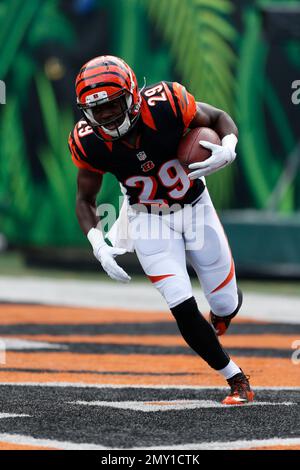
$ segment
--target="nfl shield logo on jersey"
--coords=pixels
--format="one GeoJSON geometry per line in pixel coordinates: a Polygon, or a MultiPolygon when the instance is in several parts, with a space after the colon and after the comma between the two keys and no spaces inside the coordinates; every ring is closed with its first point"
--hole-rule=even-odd
{"type": "Polygon", "coordinates": [[[147,157],[146,153],[143,151],[141,151],[137,153],[137,157],[140,161],[144,161],[147,157]]]}

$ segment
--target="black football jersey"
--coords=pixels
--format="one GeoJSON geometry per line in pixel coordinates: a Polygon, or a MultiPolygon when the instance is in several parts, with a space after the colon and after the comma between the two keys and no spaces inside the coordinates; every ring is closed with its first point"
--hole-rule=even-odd
{"type": "Polygon", "coordinates": [[[202,180],[198,179],[190,181],[185,170],[176,157],[179,142],[196,113],[196,105],[194,97],[181,85],[175,82],[160,82],[145,88],[141,93],[142,97],[141,113],[137,124],[139,128],[139,135],[135,147],[131,146],[120,139],[109,142],[102,141],[93,131],[86,121],[82,120],[78,122],[69,137],[69,146],[74,164],[78,167],[103,174],[107,172],[113,173],[125,189],[128,196],[130,204],[143,203],[141,204],[171,205],[177,203],[181,205],[190,203],[200,195],[204,188],[202,180]]]}

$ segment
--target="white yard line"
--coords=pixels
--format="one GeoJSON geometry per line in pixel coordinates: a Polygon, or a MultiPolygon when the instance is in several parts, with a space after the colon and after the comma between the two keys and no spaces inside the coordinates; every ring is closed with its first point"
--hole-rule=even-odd
{"type": "MultiPolygon", "coordinates": [[[[222,386],[200,386],[166,385],[144,385],[136,384],[132,385],[128,384],[92,384],[80,382],[0,382],[0,386],[26,386],[53,387],[59,387],[88,388],[105,389],[109,388],[116,389],[151,389],[166,390],[170,389],[177,390],[222,390],[227,389],[226,385],[222,386]]],[[[289,390],[296,391],[300,391],[300,386],[254,386],[253,389],[255,390],[278,391],[284,391],[289,390]]]]}
{"type": "MultiPolygon", "coordinates": [[[[0,442],[9,444],[22,445],[69,450],[171,450],[229,450],[246,449],[279,446],[295,446],[300,445],[300,438],[279,438],[229,441],[223,442],[218,441],[214,442],[190,443],[173,446],[139,447],[122,449],[107,447],[91,443],[79,443],[67,441],[60,441],[48,439],[38,439],[27,435],[11,434],[3,434],[0,434],[0,442]]],[[[121,389],[132,388],[179,389],[223,389],[224,387],[217,386],[213,387],[197,386],[144,386],[136,385],[132,386],[101,384],[65,383],[61,383],[51,382],[47,383],[39,382],[32,383],[28,382],[18,383],[9,383],[5,382],[0,385],[53,387],[64,387],[103,388],[108,388],[121,389]]],[[[296,390],[300,391],[300,387],[253,387],[259,390],[296,390]]],[[[283,405],[290,406],[294,404],[293,402],[284,402],[280,403],[268,402],[255,403],[262,406],[273,405],[283,405]]],[[[200,407],[222,406],[216,403],[198,400],[200,407]]],[[[3,413],[0,418],[19,417],[24,417],[29,415],[12,415],[3,413]]],[[[121,402],[122,407],[127,404],[136,406],[140,403],[145,402],[121,402]]],[[[86,402],[81,404],[98,405],[98,402],[86,402]]],[[[197,400],[190,400],[191,404],[195,406],[197,400]]],[[[108,406],[109,402],[102,402],[102,406],[108,406]]],[[[181,401],[183,406],[185,400],[177,400],[177,403],[181,401]]],[[[116,403],[118,402],[112,402],[111,405],[116,403]]],[[[253,404],[248,405],[253,407],[253,404]]]]}
{"type": "Polygon", "coordinates": [[[300,438],[270,438],[272,439],[252,440],[242,440],[223,442],[195,443],[185,444],[173,446],[150,447],[146,448],[136,448],[131,450],[157,450],[161,449],[170,450],[233,450],[246,449],[276,446],[293,446],[300,445],[300,438]]]}
{"type": "Polygon", "coordinates": [[[21,414],[5,413],[0,413],[0,419],[13,418],[26,417],[30,417],[30,415],[26,414],[21,414]]]}
{"type": "Polygon", "coordinates": [[[11,443],[11,444],[22,445],[36,446],[48,448],[52,448],[66,450],[104,450],[108,448],[102,446],[93,444],[75,443],[67,441],[59,441],[48,439],[39,439],[31,437],[31,436],[15,434],[6,434],[2,433],[4,434],[0,434],[0,442],[11,443]]]}
{"type": "MultiPolygon", "coordinates": [[[[51,305],[57,305],[81,307],[130,309],[137,312],[144,311],[169,312],[168,308],[164,300],[151,284],[136,283],[132,282],[127,285],[119,283],[95,281],[86,281],[30,277],[24,277],[0,276],[0,301],[39,303],[51,305]]],[[[300,324],[300,296],[256,293],[245,293],[244,298],[244,303],[239,315],[243,317],[267,321],[300,324]]],[[[200,288],[195,288],[194,293],[201,311],[207,312],[209,308],[200,288]]]]}
{"type": "MultiPolygon", "coordinates": [[[[225,405],[219,402],[211,400],[168,400],[160,401],[162,400],[134,401],[81,401],[80,400],[73,402],[68,402],[71,404],[83,406],[109,407],[112,408],[139,411],[147,413],[158,412],[162,411],[166,412],[174,410],[180,410],[210,408],[229,408],[233,405],[225,405]]],[[[252,402],[254,403],[244,404],[243,407],[250,407],[257,406],[261,407],[266,406],[297,406],[297,402],[252,402]]]]}
{"type": "Polygon", "coordinates": [[[62,349],[67,350],[68,346],[63,345],[55,343],[42,342],[31,340],[25,340],[16,338],[0,336],[0,341],[2,349],[4,347],[6,351],[19,350],[24,350],[55,349],[62,349]]]}

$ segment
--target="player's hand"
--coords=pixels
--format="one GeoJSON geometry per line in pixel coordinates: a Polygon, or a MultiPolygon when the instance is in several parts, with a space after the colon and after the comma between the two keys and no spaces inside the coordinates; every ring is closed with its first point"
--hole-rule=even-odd
{"type": "Polygon", "coordinates": [[[87,234],[87,238],[88,238],[92,246],[94,255],[100,262],[103,268],[110,277],[115,280],[123,282],[129,282],[131,279],[125,271],[118,265],[114,259],[118,255],[125,254],[126,249],[121,248],[111,247],[106,243],[103,236],[102,231],[96,228],[91,228],[87,234]]]}
{"type": "Polygon", "coordinates": [[[131,277],[120,267],[114,259],[117,255],[121,255],[126,253],[126,249],[111,247],[106,244],[101,246],[96,250],[94,250],[94,255],[100,262],[103,268],[106,272],[112,279],[126,283],[130,281],[131,277]]]}
{"type": "Polygon", "coordinates": [[[237,138],[234,134],[230,134],[222,139],[222,145],[213,144],[207,141],[200,141],[199,144],[208,149],[212,151],[212,155],[206,160],[202,162],[193,163],[188,166],[190,170],[195,170],[188,174],[188,175],[191,180],[204,176],[207,176],[215,172],[233,162],[236,157],[235,147],[237,142],[237,138]]]}

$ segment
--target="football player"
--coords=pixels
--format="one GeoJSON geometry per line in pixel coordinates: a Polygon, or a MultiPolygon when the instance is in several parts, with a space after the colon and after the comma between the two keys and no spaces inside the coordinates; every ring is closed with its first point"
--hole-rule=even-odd
{"type": "Polygon", "coordinates": [[[223,404],[243,404],[253,400],[254,395],[246,375],[229,357],[220,344],[217,336],[225,333],[232,319],[238,312],[242,303],[242,294],[237,285],[233,260],[227,240],[205,185],[205,177],[231,163],[236,158],[237,128],[228,114],[207,104],[196,102],[194,97],[180,83],[164,81],[139,89],[134,72],[124,61],[116,57],[107,55],[94,58],[82,67],[76,79],[77,103],[84,117],[77,123],[69,138],[69,146],[74,164],[78,168],[76,212],[80,226],[92,245],[94,255],[111,278],[123,282],[130,282],[130,277],[116,262],[114,258],[130,249],[129,244],[122,248],[120,233],[127,223],[129,238],[146,275],[164,297],[187,344],[214,369],[228,381],[231,390],[223,404]],[[120,182],[125,199],[116,228],[116,235],[112,247],[105,242],[96,212],[96,198],[101,186],[103,174],[107,172],[113,173],[120,182]],[[205,162],[190,164],[191,173],[187,173],[176,157],[179,142],[187,130],[201,126],[213,128],[221,138],[221,145],[215,145],[201,140],[201,145],[211,150],[212,154],[205,162]],[[193,293],[186,266],[187,258],[196,272],[211,309],[209,324],[199,311],[193,293]],[[190,234],[202,234],[202,241],[188,245],[190,234]]]}

